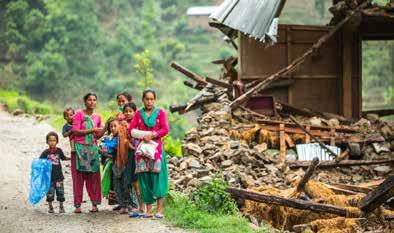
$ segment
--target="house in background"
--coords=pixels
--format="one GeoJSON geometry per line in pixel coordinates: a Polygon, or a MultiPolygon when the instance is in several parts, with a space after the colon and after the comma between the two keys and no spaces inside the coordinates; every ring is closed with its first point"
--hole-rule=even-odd
{"type": "Polygon", "coordinates": [[[223,3],[223,0],[214,0],[212,6],[196,6],[188,8],[186,13],[188,18],[188,25],[190,29],[201,29],[207,31],[213,31],[216,30],[209,26],[209,20],[210,22],[209,16],[220,7],[218,6],[223,3]]]}
{"type": "Polygon", "coordinates": [[[195,6],[197,7],[192,7],[188,8],[187,12],[188,20],[188,25],[190,29],[200,29],[208,31],[212,31],[216,30],[209,26],[209,17],[214,11],[218,9],[218,6],[195,6]]]}

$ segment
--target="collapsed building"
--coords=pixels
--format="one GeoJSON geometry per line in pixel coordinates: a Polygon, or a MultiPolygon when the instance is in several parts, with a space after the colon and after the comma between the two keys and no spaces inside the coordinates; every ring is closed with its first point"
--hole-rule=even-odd
{"type": "Polygon", "coordinates": [[[364,0],[334,0],[330,11],[334,14],[329,26],[282,25],[277,23],[285,0],[264,1],[226,0],[211,16],[210,26],[217,28],[225,34],[238,52],[238,56],[212,62],[223,67],[219,79],[201,76],[174,62],[170,65],[189,78],[184,84],[200,92],[185,104],[170,107],[171,112],[185,113],[195,109],[201,110],[197,126],[186,133],[183,145],[183,159],[171,158],[169,162],[170,177],[175,189],[190,192],[199,184],[207,182],[217,175],[222,176],[230,185],[228,192],[237,199],[245,214],[258,225],[262,222],[269,223],[276,228],[290,231],[335,232],[384,231],[392,229],[393,214],[390,203],[394,194],[394,122],[386,122],[379,116],[393,114],[393,109],[362,112],[362,92],[361,41],[366,40],[394,40],[394,1],[383,7],[364,0]]]}

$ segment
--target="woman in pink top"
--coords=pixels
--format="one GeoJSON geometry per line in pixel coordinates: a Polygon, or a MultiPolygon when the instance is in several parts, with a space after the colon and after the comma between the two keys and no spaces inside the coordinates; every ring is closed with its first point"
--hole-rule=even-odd
{"type": "Polygon", "coordinates": [[[88,93],[83,97],[85,108],[76,112],[73,118],[73,132],[76,152],[72,157],[72,167],[73,189],[75,213],[81,213],[81,205],[83,198],[83,186],[86,181],[86,188],[92,204],[91,212],[97,212],[98,210],[97,205],[101,203],[101,184],[99,168],[99,162],[98,149],[96,144],[96,140],[101,137],[102,137],[105,131],[102,127],[101,117],[93,112],[96,106],[97,96],[93,93],[88,93]]]}
{"type": "Polygon", "coordinates": [[[157,212],[155,215],[156,218],[163,218],[164,197],[168,194],[168,174],[166,160],[166,156],[163,149],[162,138],[167,135],[169,130],[165,110],[155,107],[156,93],[152,90],[144,90],[142,97],[144,107],[137,111],[132,120],[129,126],[130,134],[133,129],[147,131],[151,131],[142,140],[149,143],[152,140],[157,143],[156,151],[153,159],[149,156],[143,154],[139,154],[138,149],[135,156],[136,164],[136,171],[142,199],[146,206],[146,212],[145,217],[152,217],[151,211],[152,205],[157,200],[157,212]]]}

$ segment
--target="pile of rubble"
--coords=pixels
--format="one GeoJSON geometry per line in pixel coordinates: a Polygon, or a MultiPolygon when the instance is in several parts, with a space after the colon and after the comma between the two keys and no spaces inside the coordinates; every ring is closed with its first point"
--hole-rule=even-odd
{"type": "MultiPolygon", "coordinates": [[[[287,188],[305,174],[303,169],[290,169],[288,162],[297,159],[297,154],[294,149],[294,145],[286,151],[286,161],[281,160],[278,140],[279,132],[264,130],[264,124],[258,124],[260,118],[240,108],[232,112],[228,106],[229,102],[225,97],[218,101],[201,107],[202,113],[198,120],[198,126],[190,130],[185,136],[183,146],[184,157],[180,159],[174,157],[169,160],[169,165],[170,176],[176,190],[189,192],[199,184],[209,181],[216,175],[221,175],[232,187],[247,188],[258,187],[264,185],[271,185],[278,188],[287,188]]],[[[369,115],[357,122],[346,127],[357,132],[351,134],[354,141],[361,142],[360,154],[357,159],[371,160],[380,159],[392,159],[394,152],[394,124],[382,121],[375,115],[369,115]],[[365,140],[363,143],[361,139],[367,135],[373,135],[374,140],[379,142],[365,140]]],[[[392,165],[365,165],[346,167],[338,169],[322,170],[317,173],[315,179],[323,182],[355,184],[380,178],[392,174],[392,165]]],[[[309,118],[299,117],[300,121],[306,124],[316,125],[331,124],[337,122],[333,127],[340,128],[338,120],[334,118],[327,120],[315,117],[309,118]]],[[[305,134],[289,134],[295,143],[304,142],[305,134]]],[[[265,122],[276,121],[290,122],[285,118],[277,117],[273,119],[265,119],[265,122]]],[[[215,95],[223,95],[220,89],[214,89],[215,95]]]]}

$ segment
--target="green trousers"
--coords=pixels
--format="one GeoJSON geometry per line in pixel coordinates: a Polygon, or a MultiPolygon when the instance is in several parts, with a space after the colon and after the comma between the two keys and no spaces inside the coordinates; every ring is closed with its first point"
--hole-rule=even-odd
{"type": "Polygon", "coordinates": [[[160,173],[144,172],[138,174],[138,181],[141,194],[142,201],[146,204],[152,204],[158,199],[162,198],[166,196],[168,192],[168,173],[165,153],[163,151],[162,159],[162,163],[160,173]]]}

